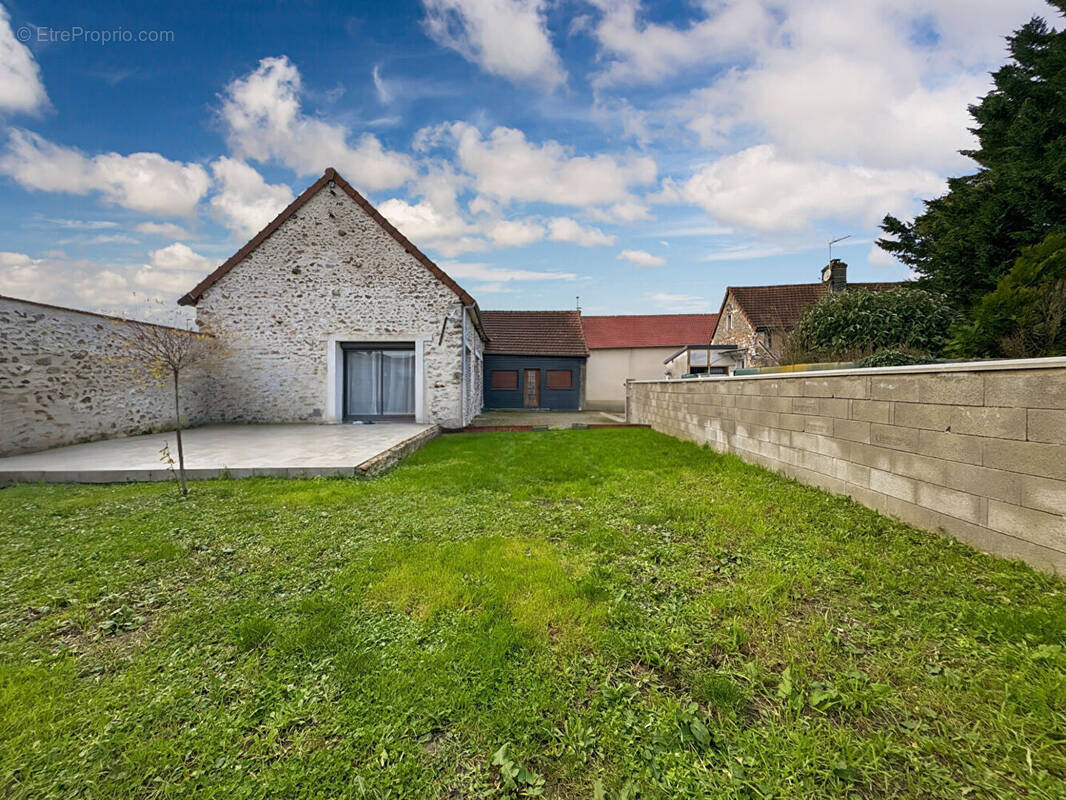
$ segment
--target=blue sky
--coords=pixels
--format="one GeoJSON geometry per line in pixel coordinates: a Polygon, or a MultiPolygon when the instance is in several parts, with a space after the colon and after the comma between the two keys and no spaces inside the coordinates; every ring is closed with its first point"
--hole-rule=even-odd
{"type": "Polygon", "coordinates": [[[571,308],[577,295],[586,313],[717,311],[725,285],[815,281],[832,236],[852,235],[836,249],[856,280],[901,280],[908,272],[871,245],[884,213],[908,216],[943,189],[943,177],[972,169],[956,150],[972,145],[965,107],[989,89],[989,72],[1005,60],[1004,36],[1036,14],[1057,21],[1046,4],[1029,0],[718,0],[642,3],[632,0],[430,0],[367,4],[291,3],[74,4],[36,1],[0,5],[0,293],[84,308],[157,316],[331,165],[488,308],[571,308]]]}

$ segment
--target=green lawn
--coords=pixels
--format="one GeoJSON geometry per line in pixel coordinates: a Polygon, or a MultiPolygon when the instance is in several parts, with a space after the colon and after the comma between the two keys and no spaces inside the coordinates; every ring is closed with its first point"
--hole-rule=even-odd
{"type": "Polygon", "coordinates": [[[1066,798],[1066,595],[1062,581],[884,518],[848,501],[645,429],[451,436],[438,440],[376,480],[228,480],[197,483],[184,503],[172,485],[26,486],[0,490],[0,796],[7,798],[452,798],[542,795],[560,798],[1066,798]]]}

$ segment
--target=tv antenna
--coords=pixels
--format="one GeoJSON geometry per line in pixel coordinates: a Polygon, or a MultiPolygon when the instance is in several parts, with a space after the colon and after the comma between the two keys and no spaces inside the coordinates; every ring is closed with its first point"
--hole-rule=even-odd
{"type": "Polygon", "coordinates": [[[833,245],[849,238],[851,238],[851,234],[832,239],[828,241],[829,255],[829,260],[832,261],[832,249],[833,245]]]}
{"type": "Polygon", "coordinates": [[[580,300],[580,296],[576,296],[576,310],[580,312],[581,311],[580,300]]]}

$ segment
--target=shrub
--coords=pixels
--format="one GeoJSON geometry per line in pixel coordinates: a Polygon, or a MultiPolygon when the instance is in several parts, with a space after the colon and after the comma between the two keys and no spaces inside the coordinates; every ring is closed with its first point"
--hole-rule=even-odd
{"type": "Polygon", "coordinates": [[[928,363],[932,358],[899,350],[889,349],[883,349],[861,360],[861,366],[870,367],[905,366],[928,363]]]}
{"type": "Polygon", "coordinates": [[[957,317],[956,313],[942,296],[914,287],[903,286],[895,289],[875,292],[857,289],[827,295],[804,310],[790,335],[785,354],[785,363],[801,363],[807,361],[854,361],[866,359],[881,351],[892,351],[925,360],[941,355],[950,338],[950,330],[957,317]]]}
{"type": "Polygon", "coordinates": [[[966,357],[998,356],[1015,357],[1040,357],[1066,354],[1066,234],[1052,234],[1038,244],[1023,249],[1011,270],[999,282],[996,289],[985,296],[976,308],[971,323],[957,328],[950,349],[954,354],[966,357]]]}

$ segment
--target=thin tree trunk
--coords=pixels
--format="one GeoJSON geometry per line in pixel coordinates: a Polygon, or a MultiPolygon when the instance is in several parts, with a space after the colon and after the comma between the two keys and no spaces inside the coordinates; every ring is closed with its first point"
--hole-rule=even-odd
{"type": "Polygon", "coordinates": [[[187,496],[188,492],[186,481],[184,460],[182,438],[182,430],[180,412],[179,387],[179,370],[173,370],[174,388],[175,412],[176,416],[175,420],[176,436],[178,455],[178,464],[181,492],[183,496],[187,496]]]}

